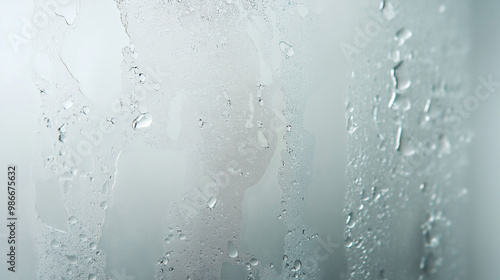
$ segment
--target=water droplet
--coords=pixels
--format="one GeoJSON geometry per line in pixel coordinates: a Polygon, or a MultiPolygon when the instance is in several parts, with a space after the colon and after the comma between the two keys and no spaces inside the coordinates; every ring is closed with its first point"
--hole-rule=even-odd
{"type": "Polygon", "coordinates": [[[66,255],[67,260],[71,263],[74,264],[78,263],[77,262],[77,258],[76,255],[66,255]]]}
{"type": "Polygon", "coordinates": [[[352,113],[354,110],[354,108],[349,101],[348,103],[347,101],[346,106],[346,110],[348,113],[352,113]]]}
{"type": "Polygon", "coordinates": [[[410,75],[409,74],[407,68],[407,64],[406,64],[402,61],[395,66],[391,70],[391,78],[393,82],[393,85],[396,91],[399,93],[403,92],[408,89],[411,85],[410,75]]]}
{"type": "Polygon", "coordinates": [[[89,274],[88,279],[91,280],[96,280],[97,278],[98,277],[94,274],[89,274]]]}
{"type": "Polygon", "coordinates": [[[253,259],[250,259],[249,263],[253,266],[257,266],[259,263],[259,261],[255,258],[251,258],[253,259]]]}
{"type": "Polygon", "coordinates": [[[292,271],[296,271],[300,270],[301,266],[301,262],[300,260],[296,260],[294,263],[293,268],[292,266],[292,271]]]}
{"type": "Polygon", "coordinates": [[[348,228],[353,228],[356,224],[354,217],[353,212],[350,212],[348,215],[347,219],[346,220],[346,224],[348,228]]]}
{"type": "Polygon", "coordinates": [[[395,8],[391,3],[386,0],[382,0],[380,5],[379,8],[379,9],[384,16],[387,20],[391,20],[395,18],[396,14],[396,12],[395,8]]]}
{"type": "Polygon", "coordinates": [[[140,115],[133,121],[132,126],[132,128],[135,129],[146,128],[150,126],[153,120],[153,118],[152,114],[148,113],[145,113],[140,115]]]}
{"type": "Polygon", "coordinates": [[[257,132],[257,136],[259,145],[263,148],[269,148],[269,145],[267,137],[264,134],[260,128],[257,132]]]}
{"type": "Polygon", "coordinates": [[[89,245],[90,249],[95,250],[97,248],[97,244],[95,242],[91,242],[89,245]]]}
{"type": "Polygon", "coordinates": [[[70,216],[68,220],[70,224],[74,224],[77,223],[77,218],[74,216],[70,216]]]}
{"type": "Polygon", "coordinates": [[[399,50],[395,50],[389,53],[389,59],[390,59],[394,62],[400,62],[401,60],[401,55],[399,50]]]}
{"type": "Polygon", "coordinates": [[[430,97],[428,100],[427,98],[424,108],[424,112],[427,113],[428,113],[431,105],[432,100],[430,97]]]}
{"type": "Polygon", "coordinates": [[[393,110],[405,112],[411,109],[411,102],[409,98],[393,92],[393,98],[391,98],[389,105],[389,107],[393,110]]]}
{"type": "Polygon", "coordinates": [[[285,57],[287,58],[292,56],[294,55],[294,51],[291,45],[283,41],[282,40],[279,44],[279,46],[282,52],[283,52],[287,55],[285,57]]]}
{"type": "Polygon", "coordinates": [[[347,130],[349,134],[352,134],[357,130],[358,126],[355,122],[354,124],[353,116],[349,116],[351,117],[348,117],[347,122],[347,130]]]}
{"type": "Polygon", "coordinates": [[[67,137],[65,133],[61,133],[58,138],[59,141],[63,143],[66,141],[67,137]]]}
{"type": "Polygon", "coordinates": [[[346,245],[345,244],[346,248],[351,248],[353,246],[353,242],[351,238],[352,237],[347,237],[346,241],[345,239],[346,245]]]}
{"type": "Polygon", "coordinates": [[[180,235],[179,233],[179,239],[183,241],[186,240],[187,236],[185,234],[181,233],[180,235]]]}
{"type": "Polygon", "coordinates": [[[439,244],[440,242],[438,237],[435,237],[431,238],[429,245],[432,248],[436,248],[439,244]]]}
{"type": "Polygon", "coordinates": [[[405,28],[402,28],[396,32],[395,39],[398,43],[399,47],[400,46],[404,45],[406,41],[412,37],[412,33],[409,29],[405,28]]]}
{"type": "Polygon", "coordinates": [[[56,248],[60,247],[60,242],[54,239],[54,240],[51,241],[50,244],[51,247],[56,248]]]}
{"type": "Polygon", "coordinates": [[[107,201],[104,201],[100,203],[100,207],[105,210],[109,207],[107,206],[109,206],[107,201]]]}
{"type": "Polygon", "coordinates": [[[207,202],[207,204],[209,208],[209,209],[213,210],[217,202],[217,200],[215,196],[211,196],[207,202]]]}
{"type": "Polygon", "coordinates": [[[288,44],[282,41],[279,43],[279,46],[281,50],[281,51],[286,52],[286,51],[289,46],[288,44]]]}
{"type": "Polygon", "coordinates": [[[372,113],[372,117],[375,123],[378,123],[378,106],[373,106],[372,113]]]}
{"type": "Polygon", "coordinates": [[[451,152],[451,144],[446,135],[442,134],[439,139],[438,157],[442,157],[444,155],[450,154],[451,152]]]}
{"type": "Polygon", "coordinates": [[[107,181],[103,184],[103,188],[102,190],[103,194],[108,194],[110,190],[110,186],[111,186],[109,182],[107,181]]]}
{"type": "Polygon", "coordinates": [[[399,150],[401,145],[402,133],[403,130],[401,126],[398,129],[396,139],[396,144],[395,148],[398,152],[399,150]]]}
{"type": "Polygon", "coordinates": [[[141,83],[145,83],[146,79],[146,75],[143,73],[139,73],[138,78],[139,78],[139,82],[141,83]]]}
{"type": "Polygon", "coordinates": [[[199,128],[203,128],[203,127],[205,124],[205,122],[200,118],[198,121],[198,126],[199,128]]]}
{"type": "Polygon", "coordinates": [[[287,125],[286,128],[287,132],[290,132],[292,130],[292,126],[291,125],[287,125]]]}
{"type": "Polygon", "coordinates": [[[228,241],[227,246],[228,253],[229,257],[234,258],[236,258],[238,255],[238,251],[236,247],[232,241],[228,241]]]}
{"type": "Polygon", "coordinates": [[[406,156],[410,156],[414,154],[415,153],[415,149],[412,144],[411,144],[409,139],[405,138],[403,138],[403,128],[400,126],[398,129],[396,141],[396,151],[400,152],[404,155],[406,156]]]}
{"type": "Polygon", "coordinates": [[[83,242],[88,240],[88,238],[86,234],[80,234],[79,237],[82,242],[83,240],[83,242]]]}
{"type": "Polygon", "coordinates": [[[62,107],[66,110],[70,109],[73,105],[73,102],[72,101],[68,99],[68,100],[63,101],[61,105],[62,105],[62,107]]]}
{"type": "Polygon", "coordinates": [[[88,115],[90,111],[89,107],[88,106],[84,106],[84,108],[83,106],[80,112],[86,115],[88,115]]]}
{"type": "Polygon", "coordinates": [[[157,261],[157,265],[164,265],[168,264],[169,260],[166,256],[164,256],[160,258],[157,261]]]}

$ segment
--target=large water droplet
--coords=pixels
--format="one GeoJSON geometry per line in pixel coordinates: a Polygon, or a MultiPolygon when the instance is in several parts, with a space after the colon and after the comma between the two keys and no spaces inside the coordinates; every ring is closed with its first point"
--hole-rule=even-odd
{"type": "Polygon", "coordinates": [[[294,55],[294,51],[291,45],[283,41],[282,40],[279,44],[279,46],[282,52],[283,52],[287,55],[285,57],[287,58],[292,56],[294,55]]]}
{"type": "Polygon", "coordinates": [[[211,196],[207,202],[207,204],[209,208],[209,209],[213,210],[217,202],[217,200],[215,196],[211,196]]]}
{"type": "Polygon", "coordinates": [[[62,105],[62,107],[66,110],[70,109],[73,105],[73,102],[69,99],[64,101],[63,101],[61,105],[62,105]]]}
{"type": "Polygon", "coordinates": [[[300,260],[296,260],[294,263],[293,268],[292,266],[292,271],[296,271],[300,270],[301,266],[301,262],[300,260]]]}
{"type": "Polygon", "coordinates": [[[168,264],[169,260],[166,256],[164,256],[160,258],[157,261],[157,265],[164,265],[168,264]]]}
{"type": "Polygon", "coordinates": [[[403,134],[403,128],[400,126],[398,129],[396,143],[396,150],[401,153],[405,156],[410,156],[414,154],[415,153],[415,149],[408,138],[405,138],[403,134]]]}
{"type": "Polygon", "coordinates": [[[103,188],[102,190],[103,194],[108,194],[110,190],[111,184],[110,185],[109,181],[107,181],[103,184],[103,188]]]}
{"type": "Polygon", "coordinates": [[[346,224],[348,228],[352,228],[354,227],[356,223],[354,217],[353,212],[350,212],[348,215],[348,216],[346,220],[346,224]]]}
{"type": "Polygon", "coordinates": [[[395,39],[398,43],[399,47],[400,46],[404,45],[406,41],[412,37],[412,33],[409,29],[405,28],[402,28],[396,32],[395,39]]]}
{"type": "Polygon", "coordinates": [[[104,201],[100,203],[100,207],[105,210],[109,207],[108,202],[106,201],[104,201]]]}
{"type": "Polygon", "coordinates": [[[411,109],[411,101],[408,97],[404,96],[401,95],[394,92],[393,91],[393,95],[390,101],[389,106],[392,110],[396,110],[398,111],[405,112],[411,109]]]}
{"type": "Polygon", "coordinates": [[[60,246],[60,242],[54,239],[54,241],[53,239],[50,243],[50,246],[54,248],[58,248],[60,246]]]}
{"type": "Polygon", "coordinates": [[[407,65],[402,61],[392,68],[391,73],[391,78],[393,82],[394,89],[398,92],[403,92],[408,89],[411,85],[411,83],[410,76],[408,72],[407,65]]]}
{"type": "Polygon", "coordinates": [[[393,4],[392,4],[386,0],[382,0],[379,9],[384,16],[387,20],[391,20],[395,18],[396,16],[396,10],[393,4]]]}
{"type": "Polygon", "coordinates": [[[84,108],[83,106],[80,112],[86,115],[88,115],[90,111],[89,107],[88,106],[84,106],[84,108]]]}
{"type": "Polygon", "coordinates": [[[259,263],[259,261],[255,258],[251,258],[253,259],[250,259],[249,263],[253,266],[257,266],[259,263]]]}
{"type": "Polygon", "coordinates": [[[228,253],[229,257],[234,258],[236,258],[238,255],[238,251],[236,247],[232,241],[228,241],[227,246],[228,253]]]}
{"type": "Polygon", "coordinates": [[[260,128],[257,132],[257,137],[259,145],[263,148],[268,148],[269,146],[268,140],[266,136],[264,134],[260,128]]]}
{"type": "Polygon", "coordinates": [[[351,117],[348,117],[347,122],[347,127],[346,127],[349,134],[352,134],[357,130],[358,126],[354,121],[353,116],[349,116],[351,117]]]}
{"type": "Polygon", "coordinates": [[[132,125],[133,129],[135,129],[146,128],[150,126],[153,120],[153,118],[152,114],[148,113],[145,113],[140,115],[133,121],[132,125]]]}
{"type": "Polygon", "coordinates": [[[74,216],[70,216],[68,220],[70,224],[74,224],[77,223],[77,218],[74,216]]]}

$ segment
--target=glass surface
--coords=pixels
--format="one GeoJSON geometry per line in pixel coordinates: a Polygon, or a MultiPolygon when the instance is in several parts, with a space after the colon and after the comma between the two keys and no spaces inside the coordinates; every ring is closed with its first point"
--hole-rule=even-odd
{"type": "Polygon", "coordinates": [[[290,1],[245,0],[130,0],[2,0],[0,8],[0,132],[0,166],[2,173],[0,199],[0,279],[106,279],[125,280],[148,279],[308,279],[496,279],[500,250],[498,217],[499,175],[498,86],[500,4],[493,0],[351,1],[312,0],[290,1]]]}

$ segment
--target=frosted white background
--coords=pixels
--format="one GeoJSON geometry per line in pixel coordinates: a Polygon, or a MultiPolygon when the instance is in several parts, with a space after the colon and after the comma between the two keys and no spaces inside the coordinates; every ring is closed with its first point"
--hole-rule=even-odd
{"type": "MultiPolygon", "coordinates": [[[[50,23],[27,38],[12,44],[10,33],[22,36],[26,19],[32,19],[43,2],[0,0],[0,129],[1,133],[0,160],[2,171],[10,163],[19,165],[19,263],[15,276],[7,272],[6,262],[0,262],[0,279],[95,279],[153,279],[154,274],[196,279],[246,279],[250,272],[258,279],[293,279],[296,270],[300,279],[348,279],[350,270],[345,247],[346,217],[344,211],[350,179],[346,175],[347,156],[346,105],[352,71],[359,67],[348,61],[339,47],[340,42],[351,42],[355,36],[354,26],[378,11],[380,1],[308,1],[302,4],[275,3],[276,13],[269,9],[252,17],[252,9],[243,8],[243,1],[223,1],[229,8],[229,16],[214,24],[175,1],[164,1],[176,8],[161,10],[160,1],[124,2],[89,0],[64,2],[50,18],[50,23]],[[73,139],[88,139],[81,131],[104,127],[116,121],[115,128],[77,165],[78,175],[50,173],[53,165],[46,159],[59,157],[60,146],[79,143],[73,139]],[[233,179],[242,194],[227,188],[216,194],[211,188],[225,178],[213,176],[218,172],[239,172],[238,168],[252,171],[245,179],[233,179]],[[145,102],[131,103],[115,115],[110,108],[117,108],[116,98],[123,99],[144,82],[149,88],[145,102]],[[207,206],[186,220],[181,211],[169,213],[188,199],[196,200],[200,189],[207,206]],[[209,55],[217,50],[204,46],[203,42],[214,42],[224,37],[229,40],[228,55],[214,58],[209,55]],[[152,122],[149,128],[133,130],[132,124],[141,114],[146,127],[149,117],[145,112],[151,112],[152,122]],[[227,127],[215,120],[227,111],[239,126],[227,127]],[[318,247],[325,256],[314,268],[307,261],[318,247]],[[255,152],[255,165],[233,164],[255,152]],[[233,237],[239,256],[233,259],[227,242],[233,237]],[[70,118],[78,121],[63,133],[57,129],[70,118]],[[256,80],[265,84],[262,91],[263,107],[259,105],[256,80]],[[197,45],[186,34],[199,35],[198,52],[189,53],[197,45]],[[228,89],[232,108],[228,109],[222,85],[228,89]],[[271,24],[257,17],[278,15],[271,24]],[[156,262],[164,256],[171,262],[164,266],[156,262]],[[224,35],[211,37],[208,30],[218,30],[224,35]],[[213,77],[211,65],[223,65],[213,77]],[[302,268],[293,270],[297,259],[302,259],[302,268]],[[291,192],[290,208],[282,203],[291,192]],[[59,141],[60,135],[69,137],[65,145],[59,141]],[[301,165],[294,171],[287,168],[297,162],[301,165]],[[73,100],[73,106],[65,110],[68,98],[73,100]],[[180,16],[185,12],[193,12],[197,17],[180,16]],[[233,133],[232,129],[243,129],[251,132],[233,133]],[[131,64],[138,66],[138,72],[130,71],[131,64]],[[297,151],[296,155],[287,152],[287,146],[297,151]],[[253,127],[247,127],[251,111],[253,127]],[[258,129],[258,121],[263,122],[265,130],[258,129]],[[160,78],[148,73],[159,70],[160,78]],[[167,94],[152,96],[150,92],[163,92],[167,94]],[[47,117],[53,126],[46,130],[47,117]],[[258,265],[252,264],[251,258],[259,259],[258,265]],[[174,19],[178,16],[183,20],[181,25],[174,19]],[[124,18],[129,25],[125,33],[124,18]],[[266,63],[270,69],[259,68],[266,63]],[[301,204],[301,196],[308,198],[301,204]],[[153,81],[163,79],[158,85],[153,81]]],[[[496,92],[465,119],[465,128],[473,132],[472,143],[456,153],[469,153],[468,163],[462,172],[467,191],[459,220],[467,226],[462,233],[467,279],[496,279],[500,256],[499,185],[500,132],[498,128],[500,100],[496,92]]],[[[485,0],[466,3],[470,30],[464,30],[464,38],[470,38],[470,50],[464,60],[463,76],[469,76],[472,90],[477,86],[479,76],[500,80],[499,64],[500,4],[485,0]]],[[[6,230],[0,227],[0,254],[5,257],[6,230]]],[[[417,46],[426,44],[425,37],[413,33],[417,46]]],[[[395,230],[390,236],[405,236],[405,230],[395,230]]],[[[419,279],[413,275],[398,275],[400,279],[419,279]]],[[[7,202],[3,193],[0,197],[0,210],[7,202]]],[[[445,1],[449,11],[453,11],[453,1],[445,1]]],[[[0,211],[0,220],[5,221],[5,210],[0,211]]],[[[363,53],[378,51],[369,47],[363,53]]],[[[404,10],[405,18],[413,14],[404,10]]]]}

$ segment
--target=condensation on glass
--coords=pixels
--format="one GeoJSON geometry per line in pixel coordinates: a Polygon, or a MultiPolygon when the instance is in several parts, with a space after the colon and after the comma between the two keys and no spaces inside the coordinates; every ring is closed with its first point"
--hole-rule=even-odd
{"type": "MultiPolygon", "coordinates": [[[[349,180],[346,210],[346,244],[350,279],[397,279],[404,276],[410,279],[465,279],[464,225],[460,215],[467,189],[463,182],[462,174],[467,161],[465,150],[471,137],[464,125],[459,107],[470,93],[466,60],[469,48],[467,1],[393,1],[387,0],[366,12],[370,14],[362,32],[358,34],[359,45],[368,44],[362,51],[346,47],[345,51],[353,56],[352,86],[348,97],[347,116],[347,127],[349,135],[348,170],[349,180]],[[378,19],[384,28],[379,29],[378,19]]],[[[368,6],[368,1],[358,1],[368,6]]]]}
{"type": "Polygon", "coordinates": [[[356,279],[393,279],[405,274],[419,280],[461,277],[463,262],[455,210],[466,193],[457,171],[465,162],[464,147],[470,139],[456,119],[455,103],[464,98],[468,88],[463,59],[467,52],[465,1],[421,1],[413,3],[389,1],[356,1],[367,27],[353,38],[365,43],[341,46],[353,63],[352,85],[347,102],[348,174],[351,181],[347,187],[345,244],[333,244],[329,238],[321,239],[325,247],[318,247],[318,232],[305,222],[307,195],[312,178],[314,138],[304,127],[304,109],[318,79],[315,73],[316,45],[322,42],[315,34],[322,1],[153,1],[70,1],[49,7],[56,16],[33,38],[38,60],[51,68],[34,66],[33,78],[43,99],[37,159],[42,167],[35,171],[37,217],[34,230],[38,261],[35,274],[42,279],[326,279],[318,248],[347,251],[348,275],[339,272],[336,277],[356,279]],[[257,186],[266,177],[274,211],[261,230],[243,228],[242,221],[259,212],[260,203],[245,202],[245,195],[257,186]],[[241,232],[262,233],[273,242],[260,242],[270,249],[255,251],[250,238],[241,232]],[[114,13],[92,14],[94,7],[114,13]],[[88,31],[97,28],[98,34],[88,31]]]}

